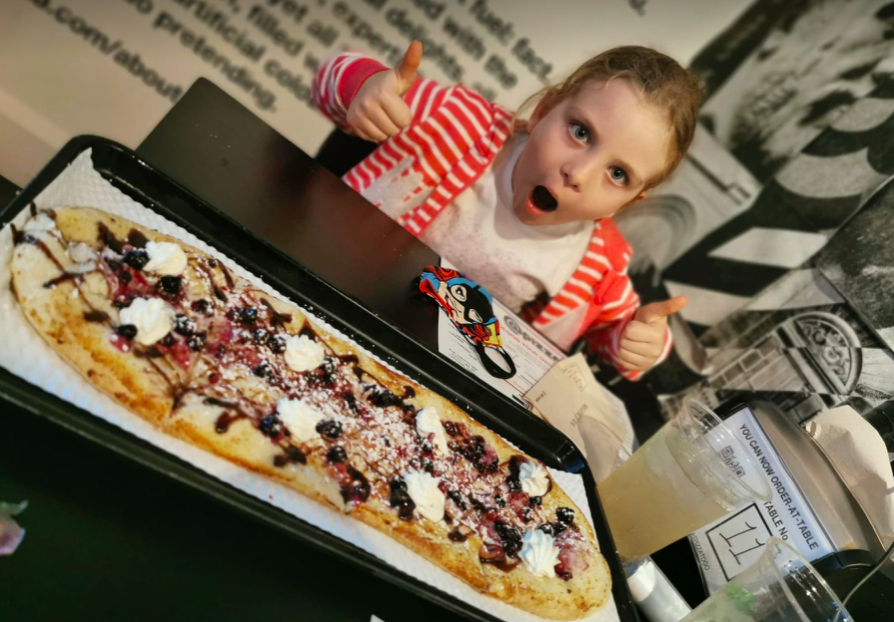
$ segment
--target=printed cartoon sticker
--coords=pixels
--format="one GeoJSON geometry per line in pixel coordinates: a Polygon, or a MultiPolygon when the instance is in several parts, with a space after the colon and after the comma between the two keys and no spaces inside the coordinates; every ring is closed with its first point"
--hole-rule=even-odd
{"type": "Polygon", "coordinates": [[[457,329],[475,350],[485,370],[496,378],[507,379],[515,376],[516,368],[512,359],[503,347],[500,335],[499,323],[493,311],[493,297],[488,291],[456,270],[432,266],[427,266],[424,270],[419,281],[419,290],[434,300],[447,315],[457,329]]]}

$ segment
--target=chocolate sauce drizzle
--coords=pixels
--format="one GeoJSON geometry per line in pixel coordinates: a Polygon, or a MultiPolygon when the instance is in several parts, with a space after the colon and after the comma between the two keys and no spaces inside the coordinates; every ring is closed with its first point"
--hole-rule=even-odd
{"type": "Polygon", "coordinates": [[[132,246],[138,248],[145,248],[148,242],[148,240],[143,233],[136,229],[131,229],[128,235],[128,243],[132,246]]]}
{"type": "Polygon", "coordinates": [[[115,252],[120,255],[124,253],[125,243],[115,237],[104,223],[98,223],[98,240],[110,248],[115,252]]]}
{"type": "Polygon", "coordinates": [[[110,318],[107,313],[97,310],[91,310],[83,314],[84,319],[89,322],[100,323],[105,323],[110,321],[110,318]]]}

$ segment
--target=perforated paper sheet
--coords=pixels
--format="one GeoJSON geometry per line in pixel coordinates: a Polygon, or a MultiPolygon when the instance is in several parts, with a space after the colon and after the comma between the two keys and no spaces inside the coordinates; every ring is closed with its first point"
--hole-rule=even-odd
{"type": "MultiPolygon", "coordinates": [[[[31,327],[22,313],[9,288],[12,236],[8,225],[0,233],[0,325],[3,329],[4,348],[0,348],[0,365],[21,378],[157,446],[225,482],[368,551],[398,569],[499,618],[509,621],[535,621],[543,619],[480,594],[458,579],[378,531],[266,478],[161,432],[96,389],[58,356],[31,327]]],[[[94,169],[89,149],[81,153],[35,200],[38,207],[90,206],[124,217],[142,225],[175,237],[223,261],[233,273],[245,278],[261,289],[282,299],[286,298],[209,245],[116,189],[94,169]]],[[[551,474],[592,523],[582,477],[550,469],[551,474]]],[[[587,621],[610,622],[619,618],[612,598],[587,621]]],[[[328,331],[342,338],[347,338],[309,310],[307,314],[328,331]]],[[[11,223],[21,228],[29,215],[25,209],[11,223]]],[[[383,365],[394,368],[372,354],[383,365]]]]}

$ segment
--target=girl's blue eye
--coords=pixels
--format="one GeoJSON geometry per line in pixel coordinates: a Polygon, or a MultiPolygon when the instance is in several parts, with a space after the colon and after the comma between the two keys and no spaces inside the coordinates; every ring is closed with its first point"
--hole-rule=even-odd
{"type": "Polygon", "coordinates": [[[621,168],[616,166],[612,166],[609,170],[610,176],[613,182],[619,185],[625,185],[628,181],[628,177],[626,171],[621,168]]]}
{"type": "Polygon", "coordinates": [[[590,137],[590,133],[587,127],[580,123],[576,122],[572,122],[570,125],[572,135],[574,139],[584,143],[588,142],[590,137]]]}

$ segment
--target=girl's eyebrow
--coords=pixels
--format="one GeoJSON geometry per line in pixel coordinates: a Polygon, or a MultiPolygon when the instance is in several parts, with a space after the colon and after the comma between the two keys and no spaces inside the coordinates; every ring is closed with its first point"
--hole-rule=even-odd
{"type": "MultiPolygon", "coordinates": [[[[576,105],[572,104],[569,108],[569,114],[584,123],[588,128],[590,132],[598,141],[599,133],[591,119],[583,109],[576,105]]],[[[635,186],[639,184],[641,180],[639,176],[633,168],[626,162],[616,157],[617,165],[624,169],[631,184],[635,186]]]]}

